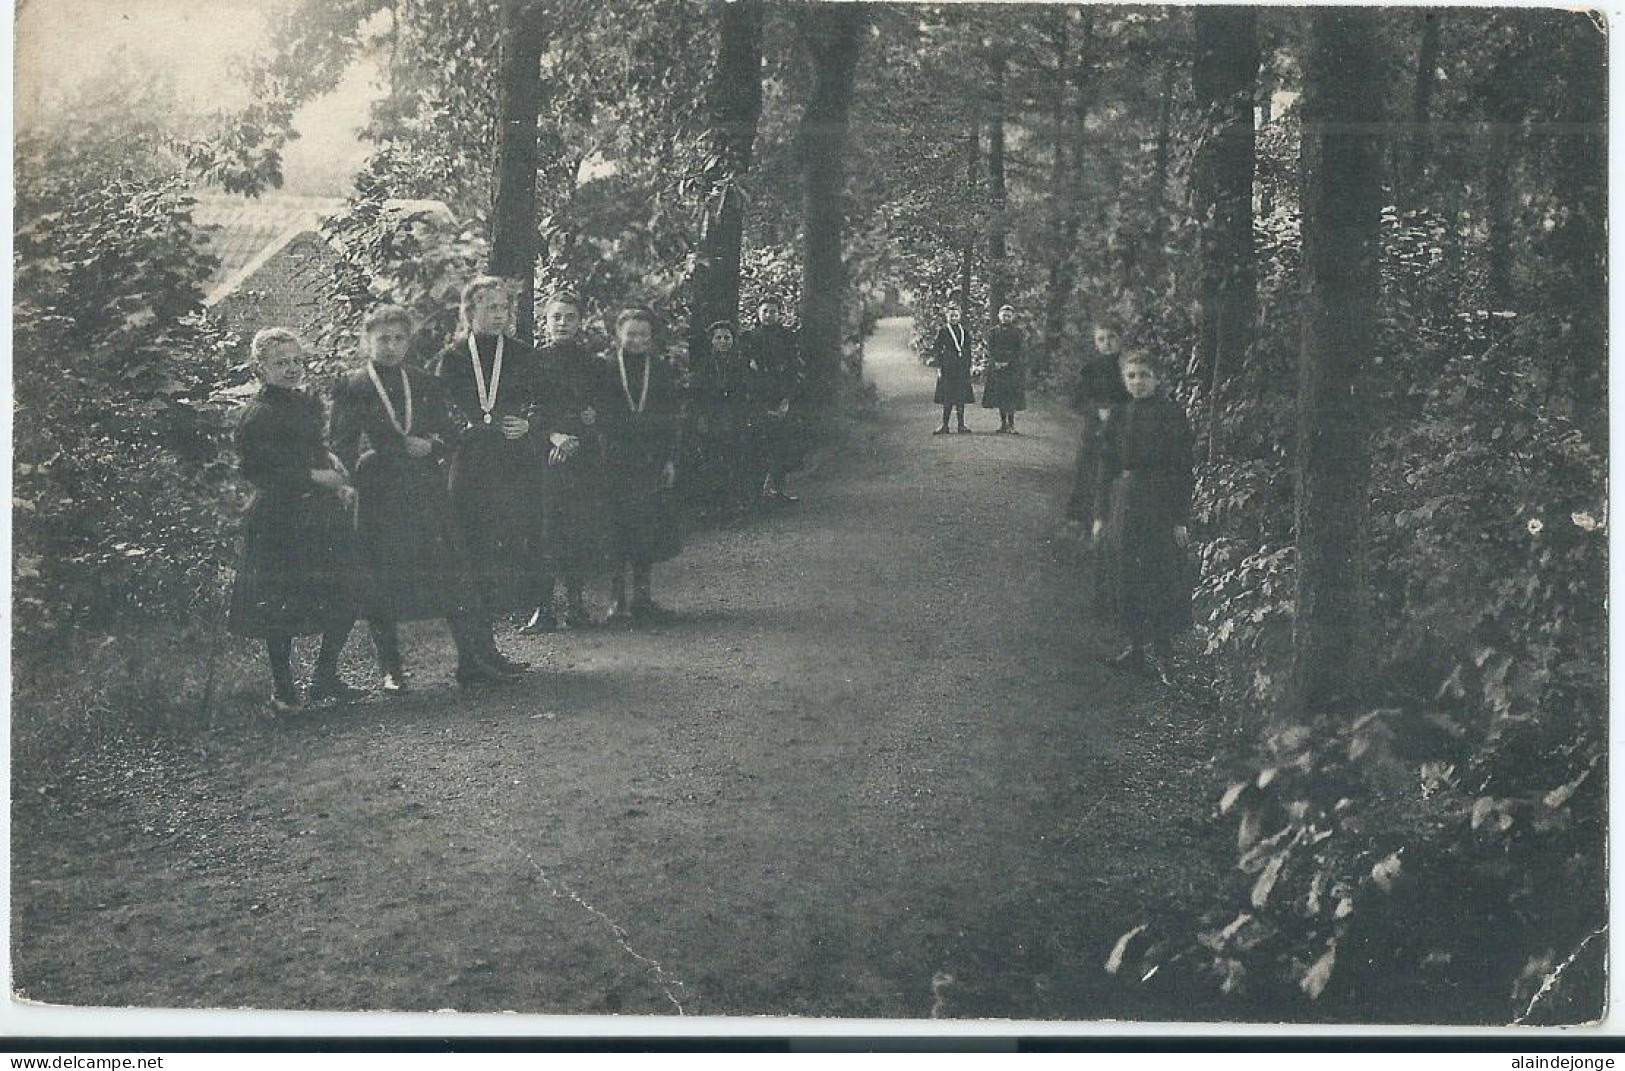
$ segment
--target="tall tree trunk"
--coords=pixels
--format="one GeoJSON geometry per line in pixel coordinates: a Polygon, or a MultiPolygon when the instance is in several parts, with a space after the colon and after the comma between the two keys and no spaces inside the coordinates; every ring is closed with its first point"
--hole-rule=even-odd
{"type": "Polygon", "coordinates": [[[534,302],[538,236],[536,193],[538,161],[538,121],[541,103],[540,60],[544,34],[541,0],[502,0],[500,29],[499,120],[488,268],[492,274],[516,281],[519,294],[516,335],[526,342],[534,341],[534,302]]]}
{"type": "Polygon", "coordinates": [[[980,108],[973,108],[971,117],[967,152],[965,186],[967,232],[963,241],[957,293],[965,324],[970,327],[976,317],[972,303],[975,272],[975,257],[978,235],[974,220],[981,165],[980,139],[981,127],[980,108]]]}
{"type": "Polygon", "coordinates": [[[1364,556],[1369,461],[1367,368],[1376,336],[1382,167],[1380,66],[1376,40],[1379,12],[1369,8],[1317,8],[1311,14],[1313,41],[1307,78],[1303,134],[1305,303],[1297,419],[1296,494],[1297,584],[1288,711],[1295,717],[1315,716],[1359,694],[1365,621],[1364,556]]]}
{"type": "MultiPolygon", "coordinates": [[[[1057,41],[1058,85],[1052,101],[1054,109],[1054,138],[1049,194],[1054,222],[1046,295],[1044,346],[1034,357],[1033,372],[1045,374],[1064,347],[1067,310],[1071,307],[1076,278],[1078,240],[1082,224],[1082,197],[1087,159],[1083,138],[1091,100],[1089,63],[1094,43],[1094,11],[1089,7],[1076,8],[1081,26],[1078,56],[1075,63],[1070,55],[1064,21],[1057,41]],[[1069,108],[1066,88],[1074,90],[1069,108]]],[[[1063,20],[1070,9],[1062,9],[1063,20]]]]}
{"type": "Polygon", "coordinates": [[[805,14],[801,37],[814,63],[814,86],[798,132],[804,182],[802,340],[816,389],[813,396],[832,402],[841,359],[845,280],[842,239],[843,208],[842,203],[850,110],[866,17],[862,4],[841,4],[816,7],[805,14]]]}
{"type": "Polygon", "coordinates": [[[1412,191],[1411,200],[1416,201],[1415,191],[1424,178],[1434,139],[1430,131],[1431,103],[1440,51],[1441,25],[1444,18],[1444,10],[1424,10],[1419,15],[1422,24],[1416,76],[1413,88],[1410,119],[1410,150],[1405,185],[1412,191]]]}
{"type": "Polygon", "coordinates": [[[1553,249],[1560,263],[1572,276],[1558,299],[1560,312],[1570,327],[1569,359],[1561,367],[1570,396],[1578,401],[1579,425],[1595,450],[1608,456],[1608,413],[1601,400],[1606,397],[1607,255],[1607,77],[1606,28],[1589,12],[1576,12],[1567,17],[1576,23],[1566,28],[1563,70],[1569,80],[1561,114],[1566,132],[1558,150],[1554,192],[1564,211],[1554,235],[1553,249]]]}
{"type": "Polygon", "coordinates": [[[1005,83],[1009,55],[1001,48],[995,50],[990,57],[991,72],[988,122],[989,246],[987,272],[989,292],[988,299],[988,324],[996,322],[998,309],[1007,299],[1007,196],[1005,170],[1005,83]]]}
{"type": "Polygon", "coordinates": [[[715,320],[734,320],[738,313],[744,218],[744,197],[739,181],[749,170],[762,107],[762,36],[764,9],[762,0],[734,0],[720,5],[720,42],[707,97],[709,124],[707,140],[717,162],[709,183],[704,223],[693,283],[689,351],[694,357],[707,352],[706,327],[715,320]]]}
{"type": "Polygon", "coordinates": [[[1192,80],[1206,128],[1205,142],[1196,165],[1196,189],[1201,220],[1201,322],[1197,365],[1209,378],[1209,452],[1214,451],[1222,383],[1236,372],[1252,339],[1256,284],[1252,239],[1253,217],[1252,195],[1256,150],[1253,104],[1259,65],[1256,9],[1237,7],[1199,7],[1195,9],[1196,54],[1192,80]]]}
{"type": "Polygon", "coordinates": [[[1067,189],[1068,155],[1071,140],[1067,90],[1072,61],[1067,9],[1056,9],[1058,21],[1054,39],[1056,50],[1053,92],[1050,103],[1051,133],[1051,163],[1049,185],[1050,228],[1042,345],[1034,363],[1034,372],[1044,372],[1059,353],[1063,343],[1066,310],[1071,298],[1070,287],[1064,268],[1068,252],[1065,238],[1070,213],[1075,213],[1074,192],[1067,189]]]}

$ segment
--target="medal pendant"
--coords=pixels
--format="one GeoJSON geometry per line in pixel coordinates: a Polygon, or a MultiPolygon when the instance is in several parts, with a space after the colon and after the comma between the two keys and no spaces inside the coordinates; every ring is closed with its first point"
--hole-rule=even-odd
{"type": "Polygon", "coordinates": [[[488,412],[484,414],[483,419],[484,423],[490,425],[493,421],[493,417],[491,413],[488,412]]]}

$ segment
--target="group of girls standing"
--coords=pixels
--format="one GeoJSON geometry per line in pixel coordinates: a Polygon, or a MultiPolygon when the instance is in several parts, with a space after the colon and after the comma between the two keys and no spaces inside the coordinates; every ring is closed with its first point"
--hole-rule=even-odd
{"type": "Polygon", "coordinates": [[[291,668],[291,640],[296,635],[320,634],[324,641],[304,700],[351,699],[362,693],[338,676],[338,656],[356,618],[367,618],[387,694],[409,689],[397,628],[401,621],[445,618],[457,652],[456,682],[467,687],[518,676],[527,665],[502,653],[494,640],[494,616],[511,611],[529,612],[528,632],[591,624],[582,589],[591,576],[609,574],[612,603],[608,623],[636,624],[668,615],[652,596],[652,567],[682,549],[671,491],[677,478],[684,408],[679,370],[656,349],[660,322],[647,309],[629,308],[616,317],[612,350],[597,357],[580,341],[580,303],[567,292],[552,296],[544,310],[549,342],[538,350],[505,333],[513,304],[507,282],[482,276],[463,291],[461,336],[426,371],[405,362],[415,324],[406,309],[386,305],[369,312],[360,330],[363,364],[336,384],[329,415],[318,398],[303,392],[307,356],[298,335],[278,327],[259,332],[251,350],[264,386],[241,419],[237,438],[244,476],[255,486],[229,611],[232,632],[265,639],[273,676],[272,710],[288,712],[302,703],[291,668]],[[562,582],[567,602],[563,619],[554,618],[554,590],[562,582]]]}
{"type": "MultiPolygon", "coordinates": [[[[1190,625],[1191,580],[1185,553],[1189,543],[1188,520],[1193,482],[1192,436],[1183,409],[1161,390],[1159,364],[1145,349],[1124,349],[1118,325],[1101,321],[1092,332],[1098,360],[1087,363],[1079,382],[1084,416],[1067,514],[1070,525],[1094,547],[1096,606],[1125,642],[1106,662],[1114,668],[1166,677],[1172,637],[1190,625]]],[[[950,417],[957,419],[956,432],[969,434],[963,407],[974,402],[972,341],[957,300],[949,300],[928,361],[939,370],[933,403],[941,407],[941,421],[932,434],[950,434],[950,417]]],[[[1025,408],[1023,340],[1012,305],[1000,307],[997,324],[988,331],[982,406],[1000,410],[1001,424],[996,433],[1016,434],[1015,413],[1025,408]]]]}

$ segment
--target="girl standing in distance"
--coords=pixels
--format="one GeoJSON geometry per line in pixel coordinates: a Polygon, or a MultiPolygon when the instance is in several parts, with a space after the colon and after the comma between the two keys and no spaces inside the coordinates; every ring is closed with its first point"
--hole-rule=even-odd
{"type": "Polygon", "coordinates": [[[975,403],[971,374],[972,361],[971,340],[967,329],[961,325],[961,310],[957,301],[950,301],[944,312],[945,322],[936,335],[933,345],[931,363],[939,370],[933,402],[942,407],[941,424],[932,434],[948,434],[950,415],[957,416],[957,431],[962,434],[971,433],[964,419],[965,405],[975,403]]]}
{"type": "Polygon", "coordinates": [[[543,543],[546,553],[535,611],[521,632],[533,634],[594,624],[583,596],[585,579],[602,569],[604,562],[604,441],[601,414],[609,401],[604,390],[603,365],[582,341],[580,300],[567,290],[553,292],[543,311],[548,342],[540,351],[540,395],[543,417],[544,484],[543,543]],[[565,589],[566,611],[563,617],[554,617],[554,590],[561,580],[565,589]]]}
{"type": "Polygon", "coordinates": [[[493,645],[487,628],[482,635],[481,618],[468,610],[479,604],[461,550],[449,504],[443,467],[446,440],[454,431],[438,379],[404,363],[414,324],[409,312],[389,304],[370,311],[362,326],[363,367],[347,375],[335,389],[331,441],[334,452],[351,469],[357,494],[356,526],[367,584],[362,609],[368,620],[387,695],[408,691],[398,636],[397,622],[445,617],[457,649],[456,681],[464,687],[501,680],[503,674],[482,656],[493,645]]]}
{"type": "Polygon", "coordinates": [[[1174,634],[1190,625],[1190,588],[1183,555],[1189,541],[1187,524],[1193,483],[1192,437],[1184,411],[1176,402],[1158,392],[1158,370],[1147,354],[1129,349],[1120,358],[1121,377],[1130,399],[1109,415],[1101,440],[1099,488],[1093,532],[1101,547],[1100,604],[1128,643],[1108,664],[1117,668],[1153,671],[1166,682],[1166,661],[1174,634]]]}
{"type": "Polygon", "coordinates": [[[997,433],[1016,434],[1015,413],[1025,408],[1023,334],[1015,324],[1016,311],[1012,305],[1005,304],[998,310],[998,322],[987,334],[987,377],[984,387],[982,407],[999,409],[1001,421],[997,433]]]}
{"type": "Polygon", "coordinates": [[[235,437],[243,475],[256,489],[244,519],[242,547],[229,604],[228,628],[236,635],[264,638],[273,679],[272,713],[290,713],[302,704],[291,667],[292,637],[319,633],[323,639],[306,699],[347,701],[365,694],[340,678],[337,663],[356,616],[359,578],[350,513],[355,499],[344,468],[325,448],[326,413],[321,401],[303,391],[307,359],[299,336],[284,328],[268,328],[255,335],[250,350],[263,386],[242,415],[235,437]]]}
{"type": "Polygon", "coordinates": [[[658,322],[650,310],[638,308],[624,310],[614,323],[615,345],[606,362],[614,400],[606,411],[607,475],[612,608],[609,619],[614,624],[634,624],[669,616],[652,598],[652,568],[655,563],[673,558],[682,549],[677,514],[669,492],[674,486],[684,413],[679,370],[655,350],[658,322]],[[631,571],[632,595],[627,599],[626,572],[631,571]]]}
{"type": "Polygon", "coordinates": [[[702,459],[714,467],[710,484],[725,517],[734,518],[745,513],[757,492],[756,473],[751,460],[750,421],[750,369],[737,344],[737,331],[730,321],[717,321],[707,328],[708,356],[696,373],[697,405],[696,429],[702,459]]]}
{"type": "Polygon", "coordinates": [[[540,528],[535,519],[541,492],[541,464],[532,430],[537,414],[537,357],[530,346],[508,335],[512,303],[509,283],[495,276],[480,276],[462,290],[460,316],[461,338],[441,353],[435,366],[456,426],[448,473],[448,489],[464,552],[479,591],[477,633],[482,644],[481,658],[499,670],[516,671],[526,666],[499,653],[492,637],[492,615],[506,611],[529,610],[536,604],[537,569],[541,561],[540,528]]]}
{"type": "Polygon", "coordinates": [[[1098,319],[1092,330],[1095,357],[1086,358],[1075,389],[1073,403],[1083,414],[1075,460],[1073,484],[1067,507],[1067,518],[1073,538],[1081,540],[1090,533],[1095,519],[1101,438],[1105,424],[1113,407],[1127,400],[1117,362],[1122,348],[1122,335],[1115,323],[1098,319]]]}
{"type": "Polygon", "coordinates": [[[806,414],[808,372],[797,332],[782,324],[783,306],[779,298],[769,295],[758,304],[757,327],[739,339],[748,363],[747,391],[750,397],[760,462],[766,471],[760,490],[763,502],[793,504],[800,500],[786,489],[787,476],[800,467],[804,459],[807,430],[806,414]]]}

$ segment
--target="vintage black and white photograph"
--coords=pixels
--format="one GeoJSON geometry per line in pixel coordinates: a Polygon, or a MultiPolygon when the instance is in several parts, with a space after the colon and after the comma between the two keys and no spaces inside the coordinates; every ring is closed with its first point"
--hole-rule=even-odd
{"type": "Polygon", "coordinates": [[[10,996],[14,1006],[571,1014],[591,1033],[624,1016],[1022,1022],[1576,1025],[1607,1017],[1607,40],[1603,13],[1553,7],[1152,6],[796,0],[17,0],[15,10],[10,996]]]}

